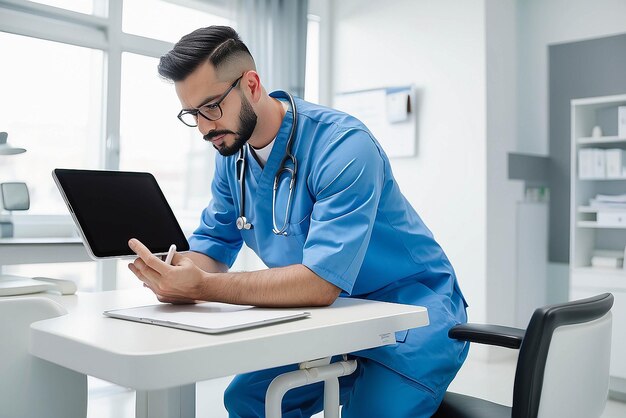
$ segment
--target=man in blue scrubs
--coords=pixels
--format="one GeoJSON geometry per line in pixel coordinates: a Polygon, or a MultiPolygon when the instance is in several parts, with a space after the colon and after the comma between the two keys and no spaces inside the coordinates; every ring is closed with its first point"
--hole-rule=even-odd
{"type": "MultiPolygon", "coordinates": [[[[173,82],[182,106],[179,120],[198,129],[218,152],[212,186],[212,200],[201,216],[200,225],[189,240],[192,252],[175,256],[171,267],[150,254],[145,246],[133,238],[129,244],[140,257],[128,267],[164,302],[192,302],[198,300],[275,307],[327,306],[341,296],[427,306],[431,325],[398,333],[394,345],[352,353],[358,360],[357,372],[340,379],[343,417],[429,417],[435,412],[447,388],[467,355],[467,345],[447,338],[448,328],[466,321],[465,304],[451,264],[429,230],[399,190],[386,154],[366,126],[347,114],[290,97],[285,92],[266,93],[250,53],[235,31],[228,27],[214,26],[197,30],[182,38],[160,61],[159,74],[173,82]],[[270,268],[251,272],[228,272],[244,241],[270,268]],[[290,199],[289,186],[296,161],[296,182],[290,199]],[[274,201],[273,192],[275,178],[279,181],[274,201]]],[[[294,365],[236,376],[225,394],[225,403],[231,417],[264,417],[264,394],[273,377],[298,367],[294,365]]],[[[283,399],[283,417],[307,417],[320,411],[323,405],[323,386],[319,384],[290,390],[283,399]]]]}

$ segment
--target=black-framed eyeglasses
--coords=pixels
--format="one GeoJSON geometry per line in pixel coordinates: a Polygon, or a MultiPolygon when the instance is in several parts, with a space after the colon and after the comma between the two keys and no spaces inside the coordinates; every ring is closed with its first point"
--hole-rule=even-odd
{"type": "Polygon", "coordinates": [[[177,116],[181,122],[190,127],[198,127],[198,115],[199,115],[210,121],[215,121],[221,118],[223,114],[220,104],[237,85],[243,76],[243,75],[234,81],[226,91],[214,102],[203,105],[196,109],[182,109],[177,116]]]}

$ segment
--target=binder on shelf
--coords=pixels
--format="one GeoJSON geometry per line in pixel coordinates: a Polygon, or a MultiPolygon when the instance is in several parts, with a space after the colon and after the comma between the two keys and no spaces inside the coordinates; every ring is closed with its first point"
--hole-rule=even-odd
{"type": "Polygon", "coordinates": [[[606,178],[606,172],[605,153],[603,149],[593,149],[593,156],[594,178],[599,179],[606,178]]]}
{"type": "Polygon", "coordinates": [[[618,137],[626,139],[626,106],[619,106],[618,109],[618,137]]]}
{"type": "Polygon", "coordinates": [[[593,164],[593,149],[589,148],[583,148],[578,151],[578,160],[579,158],[578,171],[579,179],[591,179],[594,177],[593,164]]]}
{"type": "Polygon", "coordinates": [[[626,162],[626,159],[624,155],[624,150],[620,149],[608,149],[603,152],[605,152],[606,174],[606,178],[620,178],[624,177],[624,162],[626,162]]]}
{"type": "Polygon", "coordinates": [[[579,150],[579,179],[601,179],[606,178],[606,165],[605,150],[596,148],[584,148],[579,150]]]}

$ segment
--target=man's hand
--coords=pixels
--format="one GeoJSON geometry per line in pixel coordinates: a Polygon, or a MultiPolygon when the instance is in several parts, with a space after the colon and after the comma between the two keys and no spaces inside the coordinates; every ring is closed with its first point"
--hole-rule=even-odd
{"type": "Polygon", "coordinates": [[[128,265],[129,269],[150,289],[155,293],[159,301],[167,303],[195,303],[202,298],[202,291],[205,278],[205,273],[193,263],[191,259],[176,253],[172,261],[172,265],[167,264],[151,253],[149,249],[138,240],[133,238],[129,242],[129,247],[139,256],[136,260],[128,265]]]}
{"type": "Polygon", "coordinates": [[[219,270],[226,270],[226,266],[198,253],[191,253],[190,257],[175,254],[171,266],[165,263],[150,252],[148,248],[135,239],[131,239],[128,246],[140,257],[129,265],[130,270],[149,288],[155,293],[160,301],[172,303],[193,303],[199,300],[265,307],[289,307],[326,306],[332,304],[340,294],[341,289],[320,277],[306,266],[299,264],[250,272],[227,273],[219,270]],[[200,260],[199,265],[218,271],[205,271],[199,268],[196,260],[200,260]]]}

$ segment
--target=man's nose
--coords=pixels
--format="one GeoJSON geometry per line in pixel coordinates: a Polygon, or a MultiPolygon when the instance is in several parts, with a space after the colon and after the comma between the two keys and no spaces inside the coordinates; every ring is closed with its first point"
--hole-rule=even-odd
{"type": "Polygon", "coordinates": [[[216,129],[216,123],[215,121],[211,121],[199,115],[198,118],[198,128],[202,135],[204,136],[210,132],[211,131],[216,129]]]}

